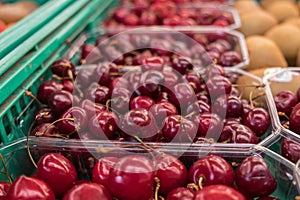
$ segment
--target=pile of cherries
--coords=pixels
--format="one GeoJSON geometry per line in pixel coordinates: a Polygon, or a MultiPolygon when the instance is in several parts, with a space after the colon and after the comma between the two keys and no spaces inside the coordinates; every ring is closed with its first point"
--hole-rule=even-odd
{"type": "Polygon", "coordinates": [[[226,27],[230,25],[235,23],[232,13],[223,9],[219,8],[215,6],[206,6],[198,7],[194,5],[186,6],[177,6],[178,2],[166,1],[161,1],[151,2],[148,0],[136,0],[131,6],[123,7],[119,8],[114,11],[112,18],[105,23],[105,25],[110,27],[127,26],[150,26],[154,25],[177,26],[187,26],[208,25],[213,26],[226,27]]]}
{"type": "MultiPolygon", "coordinates": [[[[296,94],[289,90],[285,90],[280,92],[274,96],[274,99],[276,107],[280,117],[281,123],[282,125],[297,134],[300,135],[300,86],[296,94]]],[[[297,142],[287,138],[282,139],[282,155],[291,161],[295,163],[300,159],[300,143],[297,143],[297,142]]]]}
{"type": "Polygon", "coordinates": [[[230,143],[248,143],[255,144],[259,142],[259,138],[266,133],[270,124],[269,113],[263,107],[253,107],[254,103],[240,98],[240,94],[227,77],[223,68],[218,65],[212,65],[208,67],[201,73],[197,72],[186,57],[174,57],[171,66],[166,66],[162,58],[157,56],[144,59],[141,65],[124,72],[125,66],[118,66],[113,63],[106,62],[100,63],[93,68],[83,68],[77,73],[71,61],[64,59],[54,62],[51,67],[53,74],[61,81],[47,80],[40,85],[37,92],[37,98],[44,106],[36,113],[32,135],[38,136],[67,138],[121,141],[168,142],[185,143],[202,142],[204,138],[212,138],[215,142],[230,143]]]}
{"type": "Polygon", "coordinates": [[[42,156],[37,165],[37,172],[32,177],[23,175],[14,180],[12,184],[5,182],[0,182],[0,199],[21,199],[26,200],[38,199],[51,200],[60,199],[67,200],[86,199],[95,200],[93,199],[110,200],[114,199],[123,200],[157,200],[161,199],[172,200],[218,200],[222,199],[235,200],[241,200],[252,199],[257,197],[261,200],[277,200],[277,198],[268,196],[276,190],[277,186],[277,182],[269,170],[268,166],[263,158],[258,156],[252,156],[248,157],[241,162],[235,171],[227,161],[221,157],[214,155],[206,156],[197,160],[188,168],[179,159],[167,154],[153,154],[151,158],[141,155],[137,155],[133,154],[120,157],[103,157],[96,161],[92,171],[91,180],[79,180],[77,171],[72,162],[62,155],[57,153],[47,153],[42,156]]]}

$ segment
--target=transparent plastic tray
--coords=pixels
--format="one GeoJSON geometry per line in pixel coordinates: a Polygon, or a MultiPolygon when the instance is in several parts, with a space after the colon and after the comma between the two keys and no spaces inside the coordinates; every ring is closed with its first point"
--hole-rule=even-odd
{"type": "MultiPolygon", "coordinates": [[[[172,155],[178,158],[188,167],[197,160],[207,155],[217,155],[223,157],[230,163],[237,164],[247,157],[254,155],[263,157],[267,163],[270,171],[277,180],[277,189],[272,195],[283,200],[287,199],[292,200],[299,194],[295,180],[299,180],[299,169],[292,163],[266,148],[258,146],[251,147],[251,146],[236,145],[226,146],[220,144],[211,146],[205,148],[196,146],[184,151],[175,148],[171,149],[159,149],[154,145],[150,146],[156,151],[158,150],[163,153],[172,155]]],[[[68,142],[64,140],[56,139],[51,141],[46,138],[40,138],[30,137],[28,141],[28,146],[34,161],[37,162],[40,157],[47,153],[55,152],[63,154],[65,156],[74,163],[78,171],[79,179],[91,179],[91,175],[92,169],[96,161],[102,157],[111,156],[122,157],[128,155],[140,155],[149,156],[149,153],[145,153],[141,148],[132,146],[134,147],[121,148],[116,144],[112,146],[109,144],[100,142],[96,143],[77,141],[68,142]]],[[[0,148],[0,152],[4,158],[4,162],[13,180],[22,174],[28,175],[32,175],[35,173],[35,169],[28,155],[26,143],[26,139],[22,139],[3,147],[0,148]]],[[[0,180],[6,180],[6,176],[2,174],[0,180]]]]}

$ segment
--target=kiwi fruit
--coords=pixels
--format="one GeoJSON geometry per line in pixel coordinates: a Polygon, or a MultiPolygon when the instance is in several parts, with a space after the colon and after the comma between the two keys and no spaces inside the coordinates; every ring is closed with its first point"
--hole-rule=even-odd
{"type": "Polygon", "coordinates": [[[282,1],[286,2],[295,3],[295,0],[260,0],[260,4],[263,8],[267,8],[272,4],[276,2],[282,1]]]}
{"type": "Polygon", "coordinates": [[[239,0],[234,3],[234,6],[239,13],[240,14],[241,14],[251,11],[253,12],[253,10],[260,10],[260,7],[255,1],[251,0],[239,0]]]}
{"type": "Polygon", "coordinates": [[[0,7],[0,20],[4,21],[6,23],[11,23],[16,22],[20,20],[26,16],[30,13],[26,8],[20,6],[16,6],[13,4],[7,4],[0,7]]]}
{"type": "Polygon", "coordinates": [[[284,21],[283,23],[285,24],[289,24],[293,25],[298,28],[300,29],[300,18],[298,17],[293,17],[291,18],[290,18],[284,21]]]}
{"type": "Polygon", "coordinates": [[[299,11],[296,5],[297,4],[292,3],[288,1],[276,1],[278,2],[274,2],[267,7],[266,10],[268,12],[272,14],[278,21],[279,22],[281,22],[289,18],[294,17],[298,17],[299,15],[299,11]]]}

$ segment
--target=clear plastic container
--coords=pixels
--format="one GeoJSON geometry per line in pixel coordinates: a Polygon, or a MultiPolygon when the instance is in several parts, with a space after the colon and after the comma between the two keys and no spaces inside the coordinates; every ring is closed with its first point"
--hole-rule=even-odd
{"type": "MultiPolygon", "coordinates": [[[[188,167],[197,160],[207,155],[217,155],[223,157],[230,163],[236,165],[249,156],[255,155],[263,157],[267,163],[270,171],[277,181],[277,190],[271,195],[283,199],[294,199],[299,194],[297,190],[296,180],[299,180],[299,168],[295,168],[295,165],[275,153],[264,147],[257,146],[233,145],[229,146],[220,144],[216,144],[212,146],[202,147],[194,146],[185,151],[175,148],[158,149],[161,152],[172,155],[178,158],[188,167]]],[[[37,162],[40,157],[47,153],[56,152],[62,154],[72,161],[76,167],[79,175],[79,179],[91,179],[91,173],[95,163],[99,159],[106,156],[111,156],[122,157],[128,155],[137,155],[150,156],[149,152],[147,153],[141,148],[135,146],[124,148],[120,148],[117,143],[113,145],[99,142],[67,141],[60,139],[55,139],[51,141],[46,138],[38,138],[30,137],[28,141],[28,146],[34,161],[37,162]]],[[[13,179],[15,179],[22,174],[31,175],[35,174],[35,169],[29,158],[26,146],[26,139],[22,139],[0,148],[0,152],[3,157],[9,173],[13,179]]],[[[155,144],[150,146],[154,149],[152,152],[157,151],[155,144]]],[[[1,174],[1,180],[6,180],[5,175],[1,174]]]]}

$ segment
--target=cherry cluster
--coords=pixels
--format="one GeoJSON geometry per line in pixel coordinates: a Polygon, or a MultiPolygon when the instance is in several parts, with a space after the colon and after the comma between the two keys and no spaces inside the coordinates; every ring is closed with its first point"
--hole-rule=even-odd
{"type": "MultiPolygon", "coordinates": [[[[285,127],[289,129],[299,135],[300,135],[300,89],[299,87],[296,94],[289,90],[285,90],[280,92],[274,96],[274,99],[277,110],[281,120],[281,124],[285,127]]],[[[300,159],[300,144],[290,139],[286,138],[285,137],[282,141],[282,155],[291,161],[295,163],[300,159]]]]}
{"type": "Polygon", "coordinates": [[[177,6],[175,2],[169,1],[165,1],[151,2],[147,0],[139,0],[130,6],[118,8],[113,14],[112,19],[108,20],[105,25],[110,27],[123,25],[128,26],[140,26],[138,25],[147,26],[155,25],[178,26],[187,26],[206,25],[210,25],[222,27],[226,27],[234,23],[235,23],[233,18],[232,13],[221,9],[217,7],[201,7],[195,8],[195,6],[189,7],[183,7],[177,6]]]}
{"type": "MultiPolygon", "coordinates": [[[[171,1],[178,4],[183,3],[192,3],[196,2],[200,3],[211,3],[226,4],[230,3],[230,0],[169,0],[171,1]]],[[[144,4],[144,2],[151,3],[165,2],[167,0],[123,0],[122,3],[124,5],[131,5],[133,3],[137,5],[142,4],[144,4]]]]}
{"type": "Polygon", "coordinates": [[[90,199],[112,200],[114,198],[121,200],[156,200],[160,199],[173,200],[218,200],[222,199],[235,200],[241,200],[252,199],[257,197],[261,200],[278,200],[276,197],[267,197],[277,189],[277,182],[269,170],[268,166],[263,158],[258,156],[252,156],[248,157],[241,162],[235,171],[227,161],[220,156],[212,155],[206,156],[195,161],[189,169],[178,159],[168,154],[158,154],[152,155],[152,158],[140,155],[128,155],[120,157],[103,157],[98,160],[93,168],[91,180],[79,180],[77,171],[72,162],[62,155],[57,153],[47,153],[42,156],[37,165],[37,173],[30,177],[23,175],[14,180],[12,184],[5,182],[0,182],[0,198],[11,199],[41,199],[48,200],[61,199],[65,200],[90,199]]]}
{"type": "Polygon", "coordinates": [[[242,58],[239,52],[236,51],[238,44],[235,37],[223,31],[196,33],[177,34],[171,33],[159,34],[143,32],[125,33],[113,36],[109,34],[102,36],[96,40],[95,45],[91,44],[84,44],[81,48],[81,58],[79,63],[86,64],[91,64],[106,61],[113,62],[118,65],[141,65],[144,59],[156,56],[161,57],[165,65],[180,65],[178,58],[183,57],[188,57],[191,63],[195,66],[206,66],[212,63],[212,59],[218,64],[224,67],[232,67],[242,62],[242,58]]]}

